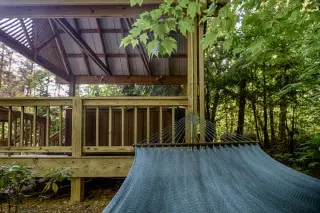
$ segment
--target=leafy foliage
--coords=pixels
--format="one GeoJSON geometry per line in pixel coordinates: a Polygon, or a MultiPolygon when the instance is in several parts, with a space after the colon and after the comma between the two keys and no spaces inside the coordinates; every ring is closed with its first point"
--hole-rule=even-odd
{"type": "Polygon", "coordinates": [[[34,172],[32,167],[25,166],[24,164],[15,163],[10,166],[1,166],[0,171],[0,191],[3,196],[7,201],[9,205],[9,209],[10,209],[10,205],[12,202],[15,206],[15,213],[16,211],[17,213],[19,204],[22,203],[24,197],[23,190],[27,187],[33,184],[34,184],[34,180],[33,176],[34,172]]]}
{"type": "MultiPolygon", "coordinates": [[[[146,47],[150,56],[169,55],[177,49],[177,42],[172,35],[173,32],[177,32],[186,36],[189,33],[194,31],[196,16],[201,14],[202,9],[205,2],[204,0],[199,1],[183,0],[165,0],[158,8],[149,12],[147,11],[141,14],[134,24],[127,37],[122,40],[121,46],[126,46],[130,44],[134,47],[139,43],[144,44],[146,47]]],[[[139,0],[130,0],[132,6],[137,4],[141,5],[143,1],[139,0]]]]}
{"type": "Polygon", "coordinates": [[[51,169],[49,173],[47,174],[46,178],[50,179],[47,181],[45,186],[43,190],[43,193],[46,193],[51,190],[55,193],[57,193],[59,189],[59,185],[58,184],[66,179],[70,181],[71,181],[72,174],[72,170],[69,168],[58,168],[54,169],[51,169]]]}

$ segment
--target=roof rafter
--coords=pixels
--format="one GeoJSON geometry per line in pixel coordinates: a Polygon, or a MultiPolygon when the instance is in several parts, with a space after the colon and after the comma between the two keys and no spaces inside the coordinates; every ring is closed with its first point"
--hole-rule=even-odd
{"type": "MultiPolygon", "coordinates": [[[[129,75],[131,75],[131,71],[129,61],[127,49],[127,47],[124,47],[126,59],[128,69],[129,75]]],[[[122,31],[122,35],[124,39],[125,35],[124,31],[125,27],[123,18],[120,18],[120,20],[122,31]]]]}
{"type": "Polygon", "coordinates": [[[53,40],[54,40],[57,35],[57,33],[55,33],[47,39],[38,46],[36,50],[38,52],[45,47],[53,40]]]}
{"type": "Polygon", "coordinates": [[[58,48],[59,53],[62,59],[63,64],[65,68],[65,69],[69,75],[71,75],[73,74],[72,71],[67,55],[64,47],[62,42],[60,34],[58,32],[57,27],[55,22],[54,22],[50,19],[48,19],[49,21],[50,26],[55,36],[55,40],[58,48]]]}
{"type": "Polygon", "coordinates": [[[110,67],[108,63],[107,55],[106,46],[103,36],[102,31],[102,24],[100,19],[98,18],[97,17],[96,21],[98,29],[99,36],[101,43],[104,56],[106,66],[110,67]]]}
{"type": "Polygon", "coordinates": [[[82,38],[77,32],[69,23],[66,19],[54,19],[61,27],[64,30],[71,36],[74,40],[90,57],[107,75],[111,75],[111,73],[109,69],[101,60],[95,53],[91,48],[82,38]]]}
{"type": "Polygon", "coordinates": [[[34,50],[34,48],[32,44],[32,42],[30,38],[24,22],[22,18],[19,19],[19,20],[25,35],[28,41],[28,45],[29,44],[31,49],[34,50]]]}
{"type": "MultiPolygon", "coordinates": [[[[140,43],[139,44],[138,42],[137,47],[138,50],[144,65],[147,71],[148,75],[152,75],[148,61],[147,57],[140,43]]],[[[132,25],[132,24],[131,20],[127,18],[125,18],[126,21],[129,27],[130,29],[132,25]]]]}
{"type": "MultiPolygon", "coordinates": [[[[87,69],[88,75],[92,76],[92,71],[89,63],[88,56],[84,50],[83,48],[82,51],[85,64],[87,69]]],[[[73,19],[75,26],[75,28],[78,33],[80,36],[81,38],[81,33],[79,23],[77,19],[75,18],[73,19]]]]}

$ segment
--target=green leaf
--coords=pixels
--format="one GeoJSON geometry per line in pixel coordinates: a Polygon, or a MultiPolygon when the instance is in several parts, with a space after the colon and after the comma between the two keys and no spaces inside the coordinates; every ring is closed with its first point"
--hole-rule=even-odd
{"type": "Polygon", "coordinates": [[[174,38],[170,37],[165,38],[161,43],[162,48],[163,47],[166,54],[171,55],[173,51],[175,51],[177,48],[177,42],[174,38]]]}
{"type": "Polygon", "coordinates": [[[192,19],[196,16],[197,12],[199,15],[200,13],[201,6],[200,3],[196,2],[193,2],[189,4],[187,9],[187,13],[192,19]]]}
{"type": "Polygon", "coordinates": [[[144,44],[146,44],[149,38],[147,34],[148,33],[143,33],[143,34],[139,36],[140,41],[144,44]]]}
{"type": "Polygon", "coordinates": [[[224,41],[223,44],[223,48],[227,50],[229,50],[232,44],[232,40],[230,39],[228,39],[224,41]]]}
{"type": "Polygon", "coordinates": [[[4,183],[6,182],[4,178],[1,178],[0,181],[0,189],[5,188],[6,184],[4,183]]]}
{"type": "Polygon", "coordinates": [[[320,163],[318,162],[312,162],[308,164],[309,169],[310,168],[314,168],[319,165],[320,165],[320,163]]]}
{"type": "Polygon", "coordinates": [[[43,190],[43,192],[46,192],[50,189],[51,185],[52,182],[50,181],[48,182],[47,182],[43,190]]]}
{"type": "Polygon", "coordinates": [[[158,37],[162,39],[164,39],[165,35],[170,32],[170,28],[168,26],[166,22],[159,24],[154,28],[154,33],[156,38],[158,37]]]}
{"type": "Polygon", "coordinates": [[[138,36],[141,32],[141,29],[137,27],[135,27],[130,30],[130,34],[134,37],[138,36]]]}
{"type": "Polygon", "coordinates": [[[56,193],[57,192],[59,188],[57,184],[53,182],[52,185],[52,190],[56,193]]]}
{"type": "Polygon", "coordinates": [[[157,40],[154,40],[150,42],[147,44],[147,47],[148,55],[151,56],[155,54],[156,55],[159,51],[159,43],[161,43],[157,40]]]}
{"type": "Polygon", "coordinates": [[[159,9],[154,9],[156,10],[152,10],[150,13],[151,17],[153,20],[157,20],[161,17],[162,13],[163,12],[159,9]]]}
{"type": "Polygon", "coordinates": [[[139,4],[139,6],[141,6],[143,2],[143,0],[130,0],[130,5],[133,6],[137,4],[139,4]]]}
{"type": "Polygon", "coordinates": [[[178,24],[179,29],[180,33],[182,33],[185,37],[187,34],[187,32],[193,32],[194,30],[194,23],[192,19],[186,17],[182,19],[181,19],[178,24]]]}
{"type": "Polygon", "coordinates": [[[127,36],[121,40],[120,47],[125,47],[131,43],[133,39],[134,38],[130,35],[127,36]]]}
{"type": "Polygon", "coordinates": [[[187,8],[189,3],[190,3],[190,0],[181,0],[179,3],[179,5],[183,8],[187,8]]]}

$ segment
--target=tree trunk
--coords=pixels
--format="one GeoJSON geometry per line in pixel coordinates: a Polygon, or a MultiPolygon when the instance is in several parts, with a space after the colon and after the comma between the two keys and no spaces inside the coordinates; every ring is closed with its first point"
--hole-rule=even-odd
{"type": "Polygon", "coordinates": [[[258,141],[260,141],[260,137],[258,123],[256,108],[255,98],[254,96],[251,100],[251,101],[253,112],[255,123],[256,132],[258,141]]]}
{"type": "Polygon", "coordinates": [[[264,89],[263,87],[263,106],[264,122],[263,128],[264,142],[264,148],[269,149],[270,147],[269,137],[268,132],[268,123],[267,106],[267,95],[266,80],[265,73],[263,76],[264,89]]]}
{"type": "Polygon", "coordinates": [[[205,119],[207,120],[211,120],[210,113],[210,88],[209,90],[208,86],[206,86],[205,102],[205,107],[206,105],[205,112],[205,119]]]}
{"type": "Polygon", "coordinates": [[[287,126],[287,129],[290,140],[289,142],[289,146],[288,148],[290,153],[294,153],[294,140],[295,124],[295,107],[293,107],[292,112],[292,116],[291,131],[290,130],[287,126]]]}
{"type": "Polygon", "coordinates": [[[246,102],[246,81],[242,79],[240,82],[239,89],[239,102],[238,119],[237,134],[239,135],[243,135],[244,127],[245,108],[246,102]]]}
{"type": "Polygon", "coordinates": [[[219,104],[220,96],[220,92],[221,91],[217,90],[214,95],[213,100],[213,106],[211,112],[211,120],[213,123],[214,125],[213,130],[216,134],[216,118],[217,108],[219,104]]]}
{"type": "Polygon", "coordinates": [[[283,144],[286,144],[286,121],[287,107],[285,101],[281,101],[280,103],[280,107],[279,122],[279,142],[283,144]]]}
{"type": "Polygon", "coordinates": [[[276,139],[275,131],[274,116],[274,110],[273,105],[270,105],[269,108],[270,125],[271,141],[271,145],[275,145],[276,139]]]}

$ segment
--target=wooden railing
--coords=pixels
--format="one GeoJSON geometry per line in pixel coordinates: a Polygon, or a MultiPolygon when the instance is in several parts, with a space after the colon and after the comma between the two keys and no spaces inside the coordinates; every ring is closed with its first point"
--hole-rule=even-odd
{"type": "MultiPolygon", "coordinates": [[[[116,97],[86,98],[75,97],[73,98],[4,98],[0,99],[0,107],[8,108],[7,125],[3,128],[3,140],[7,140],[6,144],[0,144],[0,153],[43,153],[71,155],[75,157],[97,153],[112,153],[133,152],[132,145],[143,139],[148,138],[154,133],[159,132],[159,142],[161,143],[163,139],[161,133],[164,127],[173,124],[177,119],[177,109],[184,112],[180,116],[184,116],[188,101],[186,97],[116,97]],[[32,119],[27,126],[24,118],[26,113],[34,115],[32,119]],[[20,111],[19,121],[13,122],[13,112],[20,111]],[[45,122],[44,127],[40,128],[41,125],[36,121],[40,118],[45,118],[45,122]],[[21,140],[15,143],[17,134],[21,140]],[[55,135],[55,141],[49,136],[55,135]]],[[[173,139],[175,134],[173,130],[173,139]]]]}

